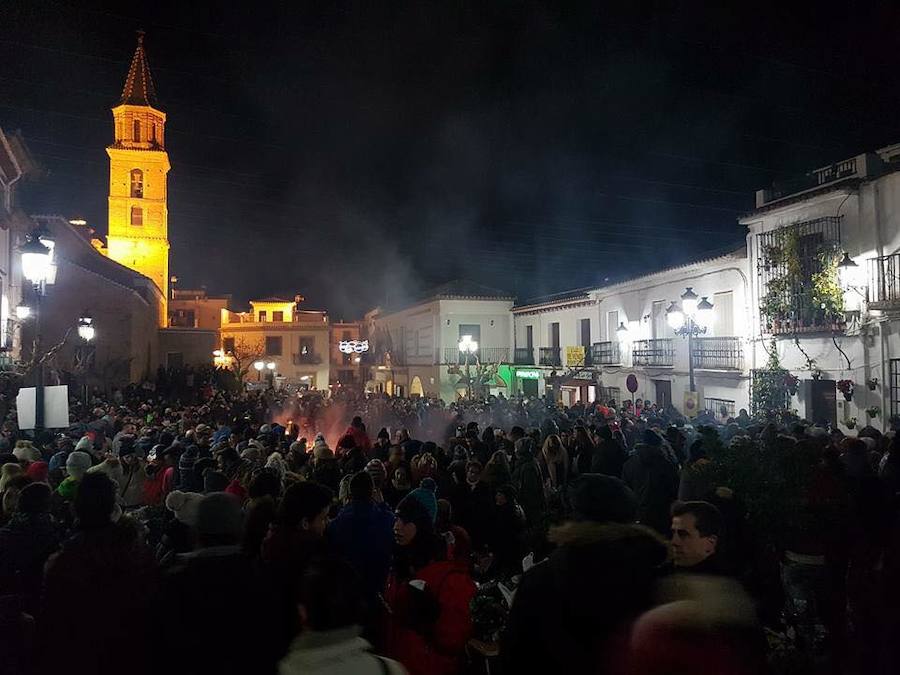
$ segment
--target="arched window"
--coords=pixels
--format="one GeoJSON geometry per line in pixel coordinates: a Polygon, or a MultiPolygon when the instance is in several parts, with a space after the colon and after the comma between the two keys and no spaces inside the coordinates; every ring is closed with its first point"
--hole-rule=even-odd
{"type": "Polygon", "coordinates": [[[143,198],[143,172],[139,169],[133,169],[130,174],[131,182],[131,188],[130,193],[132,198],[143,198]]]}
{"type": "Polygon", "coordinates": [[[138,225],[138,226],[143,224],[143,211],[141,207],[135,206],[131,206],[131,225],[138,225]]]}
{"type": "Polygon", "coordinates": [[[139,119],[133,119],[133,139],[136,143],[141,141],[141,125],[139,119]]]}
{"type": "Polygon", "coordinates": [[[156,132],[156,124],[151,121],[150,128],[150,143],[155,145],[157,141],[156,132]]]}

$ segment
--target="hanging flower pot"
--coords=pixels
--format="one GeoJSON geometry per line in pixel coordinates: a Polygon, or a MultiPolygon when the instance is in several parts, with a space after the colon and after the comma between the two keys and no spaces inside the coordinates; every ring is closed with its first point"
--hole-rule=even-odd
{"type": "Polygon", "coordinates": [[[846,401],[851,401],[853,396],[854,384],[852,380],[847,379],[843,379],[836,382],[836,387],[843,395],[846,401]]]}
{"type": "Polygon", "coordinates": [[[871,378],[866,381],[867,388],[871,391],[875,391],[878,384],[878,378],[871,378]]]}
{"type": "Polygon", "coordinates": [[[866,409],[866,413],[868,417],[873,418],[877,417],[880,413],[880,408],[877,406],[871,406],[866,409]]]}
{"type": "Polygon", "coordinates": [[[855,429],[855,428],[857,424],[857,418],[855,417],[851,417],[844,422],[845,426],[849,429],[855,429]]]}

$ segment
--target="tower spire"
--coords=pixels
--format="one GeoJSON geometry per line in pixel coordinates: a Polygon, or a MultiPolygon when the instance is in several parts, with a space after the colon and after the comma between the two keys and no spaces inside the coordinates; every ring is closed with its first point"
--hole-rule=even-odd
{"type": "Polygon", "coordinates": [[[145,34],[143,30],[137,30],[137,46],[126,79],[121,98],[120,104],[156,107],[157,103],[156,94],[143,44],[145,34]]]}

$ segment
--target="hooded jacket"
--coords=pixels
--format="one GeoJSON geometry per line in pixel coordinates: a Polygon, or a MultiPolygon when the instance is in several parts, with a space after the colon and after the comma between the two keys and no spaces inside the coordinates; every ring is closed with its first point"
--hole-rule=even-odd
{"type": "Polygon", "coordinates": [[[659,567],[665,560],[667,552],[666,544],[656,533],[640,525],[584,521],[568,523],[551,531],[550,538],[559,546],[547,560],[534,567],[525,574],[512,605],[506,631],[500,640],[504,672],[517,673],[533,672],[576,673],[603,672],[609,658],[622,651],[630,623],[652,605],[653,584],[659,567]]]}
{"type": "Polygon", "coordinates": [[[665,534],[670,528],[670,509],[677,496],[679,479],[675,466],[667,460],[660,446],[638,443],[635,449],[635,454],[624,464],[622,479],[635,494],[638,500],[637,521],[665,534]]]}
{"type": "Polygon", "coordinates": [[[539,522],[544,512],[546,505],[542,473],[540,467],[533,454],[534,444],[532,438],[521,438],[515,444],[517,461],[511,473],[511,481],[518,492],[518,500],[524,511],[529,524],[533,525],[539,522]]]}

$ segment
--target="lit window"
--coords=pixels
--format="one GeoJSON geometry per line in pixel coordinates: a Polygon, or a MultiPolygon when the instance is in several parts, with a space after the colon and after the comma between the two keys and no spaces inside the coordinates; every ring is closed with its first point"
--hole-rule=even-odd
{"type": "Polygon", "coordinates": [[[143,172],[139,169],[133,169],[130,174],[131,178],[131,197],[136,198],[143,198],[143,172]]]}
{"type": "Polygon", "coordinates": [[[266,322],[267,320],[267,310],[263,310],[259,312],[259,321],[262,322],[266,322]]]}
{"type": "Polygon", "coordinates": [[[284,321],[284,312],[282,311],[273,311],[272,320],[273,322],[277,322],[279,323],[284,321]]]}
{"type": "Polygon", "coordinates": [[[141,127],[139,119],[133,119],[133,139],[136,143],[141,141],[141,127]]]}
{"type": "Polygon", "coordinates": [[[131,225],[143,225],[143,211],[141,207],[136,206],[132,206],[131,211],[131,225]]]}

